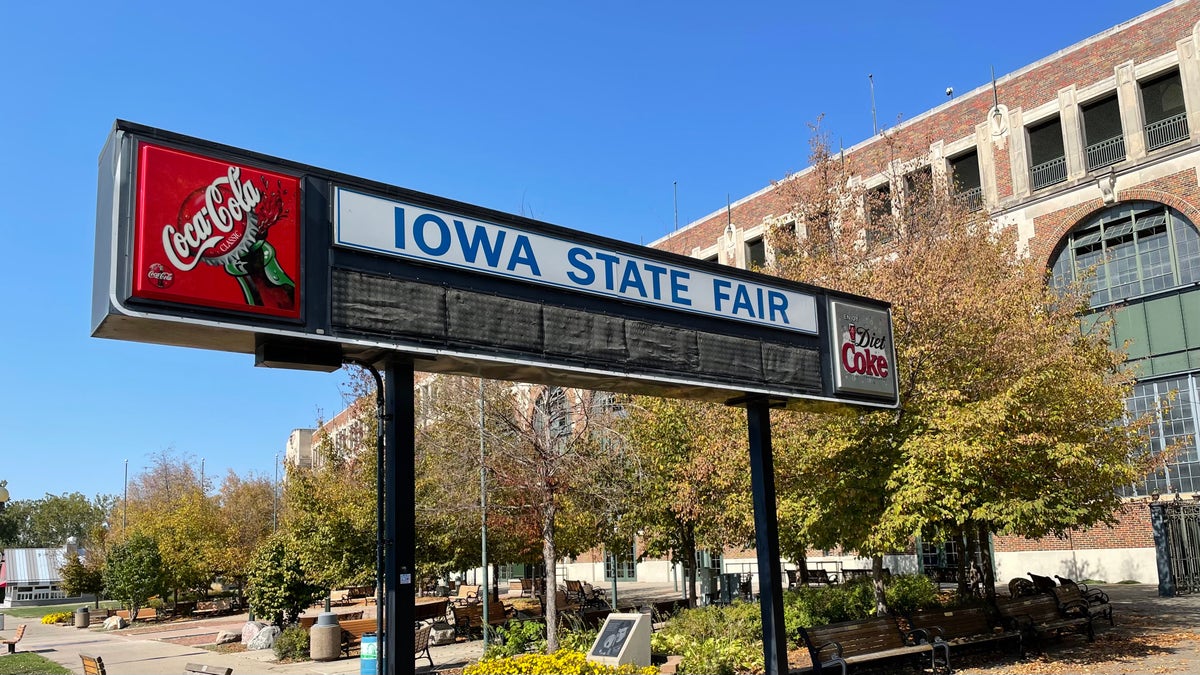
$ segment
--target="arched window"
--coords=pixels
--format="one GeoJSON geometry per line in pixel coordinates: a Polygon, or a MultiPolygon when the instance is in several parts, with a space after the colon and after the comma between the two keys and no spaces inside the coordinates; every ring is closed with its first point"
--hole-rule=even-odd
{"type": "Polygon", "coordinates": [[[1153,202],[1130,202],[1100,212],[1078,226],[1069,234],[1052,266],[1053,282],[1057,285],[1068,283],[1077,278],[1087,278],[1092,291],[1091,306],[1096,307],[1200,281],[1200,237],[1195,226],[1175,209],[1153,202]],[[1087,272],[1094,268],[1096,272],[1088,278],[1087,272]]]}
{"type": "Polygon", "coordinates": [[[1200,241],[1196,226],[1178,211],[1159,203],[1142,201],[1120,204],[1089,217],[1067,235],[1051,264],[1052,283],[1059,288],[1077,279],[1085,280],[1092,292],[1091,307],[1112,310],[1114,346],[1127,346],[1129,360],[1140,378],[1126,406],[1133,417],[1154,412],[1159,418],[1148,436],[1145,451],[1156,455],[1179,442],[1179,451],[1158,470],[1124,492],[1128,495],[1200,491],[1200,455],[1196,432],[1200,409],[1200,241]],[[1175,397],[1166,413],[1158,413],[1158,403],[1173,393],[1175,397]]]}

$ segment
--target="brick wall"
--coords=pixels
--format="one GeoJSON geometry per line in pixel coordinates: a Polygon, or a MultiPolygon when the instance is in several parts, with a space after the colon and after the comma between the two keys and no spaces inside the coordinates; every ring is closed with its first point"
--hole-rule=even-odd
{"type": "Polygon", "coordinates": [[[996,552],[1007,552],[1131,548],[1150,548],[1154,546],[1148,505],[1143,502],[1128,502],[1115,512],[1116,524],[1112,526],[1104,525],[1073,531],[1063,538],[1051,537],[1032,539],[1015,536],[995,536],[993,545],[996,552]]]}
{"type": "MultiPolygon", "coordinates": [[[[1198,183],[1196,170],[1190,168],[1185,170],[1118,191],[1119,201],[1149,200],[1166,204],[1178,210],[1194,223],[1200,223],[1200,187],[1198,183]]],[[[1047,267],[1057,245],[1070,230],[1091,214],[1106,207],[1103,201],[1098,198],[1034,218],[1035,234],[1029,243],[1031,256],[1047,267]]]]}
{"type": "MultiPolygon", "coordinates": [[[[1059,90],[1073,84],[1080,89],[1113,76],[1115,65],[1125,62],[1143,63],[1174,51],[1178,40],[1189,36],[1200,19],[1200,2],[1186,2],[1134,24],[1116,27],[1110,34],[1064,50],[1017,74],[1003,77],[997,82],[998,100],[1011,110],[1018,108],[1029,110],[1057,99],[1059,90]]],[[[895,134],[901,145],[920,155],[935,141],[954,142],[975,134],[976,125],[985,122],[993,103],[991,87],[986,87],[888,131],[895,134]]],[[[657,248],[688,255],[698,248],[707,248],[717,242],[727,222],[726,212],[722,210],[691,224],[656,243],[657,248]]],[[[740,228],[759,226],[765,219],[786,213],[788,206],[773,189],[767,189],[756,195],[743,200],[731,208],[732,221],[740,228]]],[[[893,157],[895,147],[876,138],[860,144],[846,153],[847,162],[858,175],[869,176],[879,173],[893,157]]],[[[1008,144],[995,147],[995,174],[1001,200],[1013,194],[1008,144]]],[[[1020,128],[1009,133],[1021,133],[1020,128]]]]}

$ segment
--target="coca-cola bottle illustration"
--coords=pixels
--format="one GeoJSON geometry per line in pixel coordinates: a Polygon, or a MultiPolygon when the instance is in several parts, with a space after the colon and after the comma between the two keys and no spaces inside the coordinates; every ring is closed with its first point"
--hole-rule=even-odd
{"type": "Polygon", "coordinates": [[[279,264],[273,247],[264,239],[256,242],[238,259],[227,263],[224,270],[238,281],[248,305],[290,308],[294,306],[295,298],[295,284],[279,264]]]}

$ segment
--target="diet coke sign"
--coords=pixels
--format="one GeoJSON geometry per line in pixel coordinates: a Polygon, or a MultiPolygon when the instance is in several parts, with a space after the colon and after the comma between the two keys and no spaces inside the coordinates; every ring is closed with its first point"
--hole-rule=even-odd
{"type": "Polygon", "coordinates": [[[831,348],[834,355],[834,390],[839,393],[850,392],[893,397],[896,393],[895,355],[892,340],[890,317],[888,311],[832,299],[829,304],[831,348]]]}
{"type": "Polygon", "coordinates": [[[139,145],[138,156],[133,293],[136,297],[293,318],[300,317],[300,299],[296,281],[300,270],[299,223],[299,178],[144,142],[139,145]]]}

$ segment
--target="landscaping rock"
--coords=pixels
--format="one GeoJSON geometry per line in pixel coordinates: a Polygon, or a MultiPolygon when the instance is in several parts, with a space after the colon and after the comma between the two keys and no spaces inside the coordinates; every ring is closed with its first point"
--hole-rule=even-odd
{"type": "Polygon", "coordinates": [[[245,644],[249,644],[267,624],[257,621],[248,621],[243,627],[241,633],[241,641],[245,644]]]}
{"type": "Polygon", "coordinates": [[[256,636],[247,644],[246,648],[248,651],[253,650],[272,648],[277,638],[281,631],[277,626],[266,626],[260,630],[256,636]]]}
{"type": "Polygon", "coordinates": [[[103,625],[104,630],[115,630],[122,629],[128,626],[128,622],[123,617],[117,616],[107,617],[103,625]]]}
{"type": "Polygon", "coordinates": [[[243,635],[229,631],[220,631],[217,635],[214,644],[227,644],[241,641],[243,635]]]}

